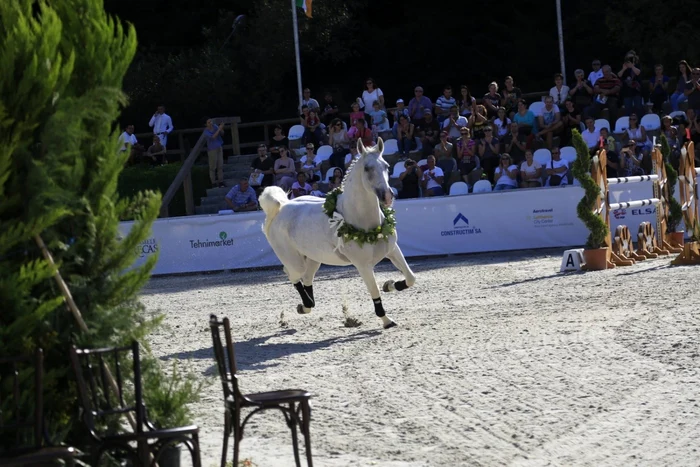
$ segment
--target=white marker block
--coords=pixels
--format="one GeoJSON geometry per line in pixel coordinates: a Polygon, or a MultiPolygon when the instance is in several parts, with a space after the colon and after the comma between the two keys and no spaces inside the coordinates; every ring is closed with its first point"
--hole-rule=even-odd
{"type": "Polygon", "coordinates": [[[583,249],[571,249],[564,252],[560,268],[560,272],[581,271],[581,265],[583,262],[583,249]]]}

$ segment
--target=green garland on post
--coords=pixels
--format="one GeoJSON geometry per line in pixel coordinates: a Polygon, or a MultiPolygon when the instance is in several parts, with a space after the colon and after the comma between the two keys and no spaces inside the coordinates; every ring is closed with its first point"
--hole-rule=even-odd
{"type": "Polygon", "coordinates": [[[600,193],[600,189],[597,183],[591,176],[589,172],[591,169],[591,157],[588,148],[579,131],[575,129],[572,130],[573,145],[576,149],[577,157],[573,164],[572,171],[575,178],[579,180],[581,186],[584,190],[584,196],[577,206],[577,212],[578,216],[584,223],[589,230],[589,234],[585,246],[586,249],[596,249],[605,247],[605,243],[609,230],[603,219],[594,213],[595,202],[600,193]]]}
{"type": "Polygon", "coordinates": [[[675,232],[683,217],[683,213],[681,205],[674,197],[675,190],[678,178],[678,174],[670,162],[671,149],[666,137],[663,133],[660,137],[661,145],[661,153],[662,153],[666,171],[668,191],[668,197],[667,201],[669,208],[666,221],[667,227],[667,231],[670,233],[675,232]]]}
{"type": "MultiPolygon", "coordinates": [[[[346,241],[352,240],[356,242],[361,246],[365,244],[376,244],[381,240],[388,241],[389,236],[394,235],[396,222],[394,210],[388,207],[380,206],[385,219],[382,225],[373,230],[369,231],[362,230],[345,223],[338,229],[338,237],[342,237],[346,241]]],[[[343,192],[341,188],[336,188],[327,194],[323,207],[325,214],[332,218],[333,214],[336,210],[338,196],[343,192]]]]}

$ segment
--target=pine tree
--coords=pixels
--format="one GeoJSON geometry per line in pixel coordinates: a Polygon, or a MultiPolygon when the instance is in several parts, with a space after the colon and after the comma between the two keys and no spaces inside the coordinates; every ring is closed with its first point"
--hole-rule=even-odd
{"type": "Polygon", "coordinates": [[[77,414],[75,389],[68,359],[69,345],[94,346],[120,344],[143,336],[155,323],[144,318],[137,294],[148,278],[157,258],[153,256],[140,267],[131,268],[137,257],[136,247],[148,237],[160,205],[160,196],[149,191],[127,200],[117,196],[117,179],[126,159],[119,152],[119,133],[115,121],[126,100],[121,90],[122,80],[136,51],[135,30],[106,15],[102,0],[65,0],[58,2],[27,0],[1,0],[0,5],[0,304],[0,355],[16,355],[43,348],[45,357],[45,405],[52,433],[66,434],[77,414]],[[52,278],[54,271],[37,246],[37,235],[45,241],[90,331],[82,333],[52,278]],[[126,213],[134,215],[135,223],[129,234],[120,238],[119,217],[126,213]]]}

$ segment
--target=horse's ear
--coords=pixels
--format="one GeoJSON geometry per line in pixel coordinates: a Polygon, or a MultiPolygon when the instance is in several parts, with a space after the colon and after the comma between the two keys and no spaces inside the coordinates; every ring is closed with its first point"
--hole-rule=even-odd
{"type": "Polygon", "coordinates": [[[377,147],[380,154],[380,155],[383,154],[384,148],[384,143],[382,138],[380,137],[378,138],[377,147]]]}
{"type": "Polygon", "coordinates": [[[361,138],[358,138],[357,145],[357,149],[359,154],[361,155],[365,155],[366,151],[366,150],[361,138]]]}

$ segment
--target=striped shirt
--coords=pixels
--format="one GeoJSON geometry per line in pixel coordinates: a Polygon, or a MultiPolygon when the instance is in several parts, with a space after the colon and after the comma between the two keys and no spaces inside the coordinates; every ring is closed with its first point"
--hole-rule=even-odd
{"type": "Polygon", "coordinates": [[[442,95],[436,99],[436,107],[438,107],[444,111],[449,112],[452,107],[456,105],[456,101],[454,97],[447,98],[443,95],[442,95]]]}
{"type": "Polygon", "coordinates": [[[253,202],[257,203],[257,197],[255,192],[252,187],[249,186],[245,192],[242,192],[239,183],[232,188],[226,196],[227,199],[231,200],[234,205],[239,206],[243,206],[249,203],[253,202]]]}
{"type": "Polygon", "coordinates": [[[612,74],[608,77],[603,76],[596,81],[595,85],[599,87],[600,90],[604,90],[608,91],[613,89],[621,85],[621,83],[618,77],[612,74]]]}

